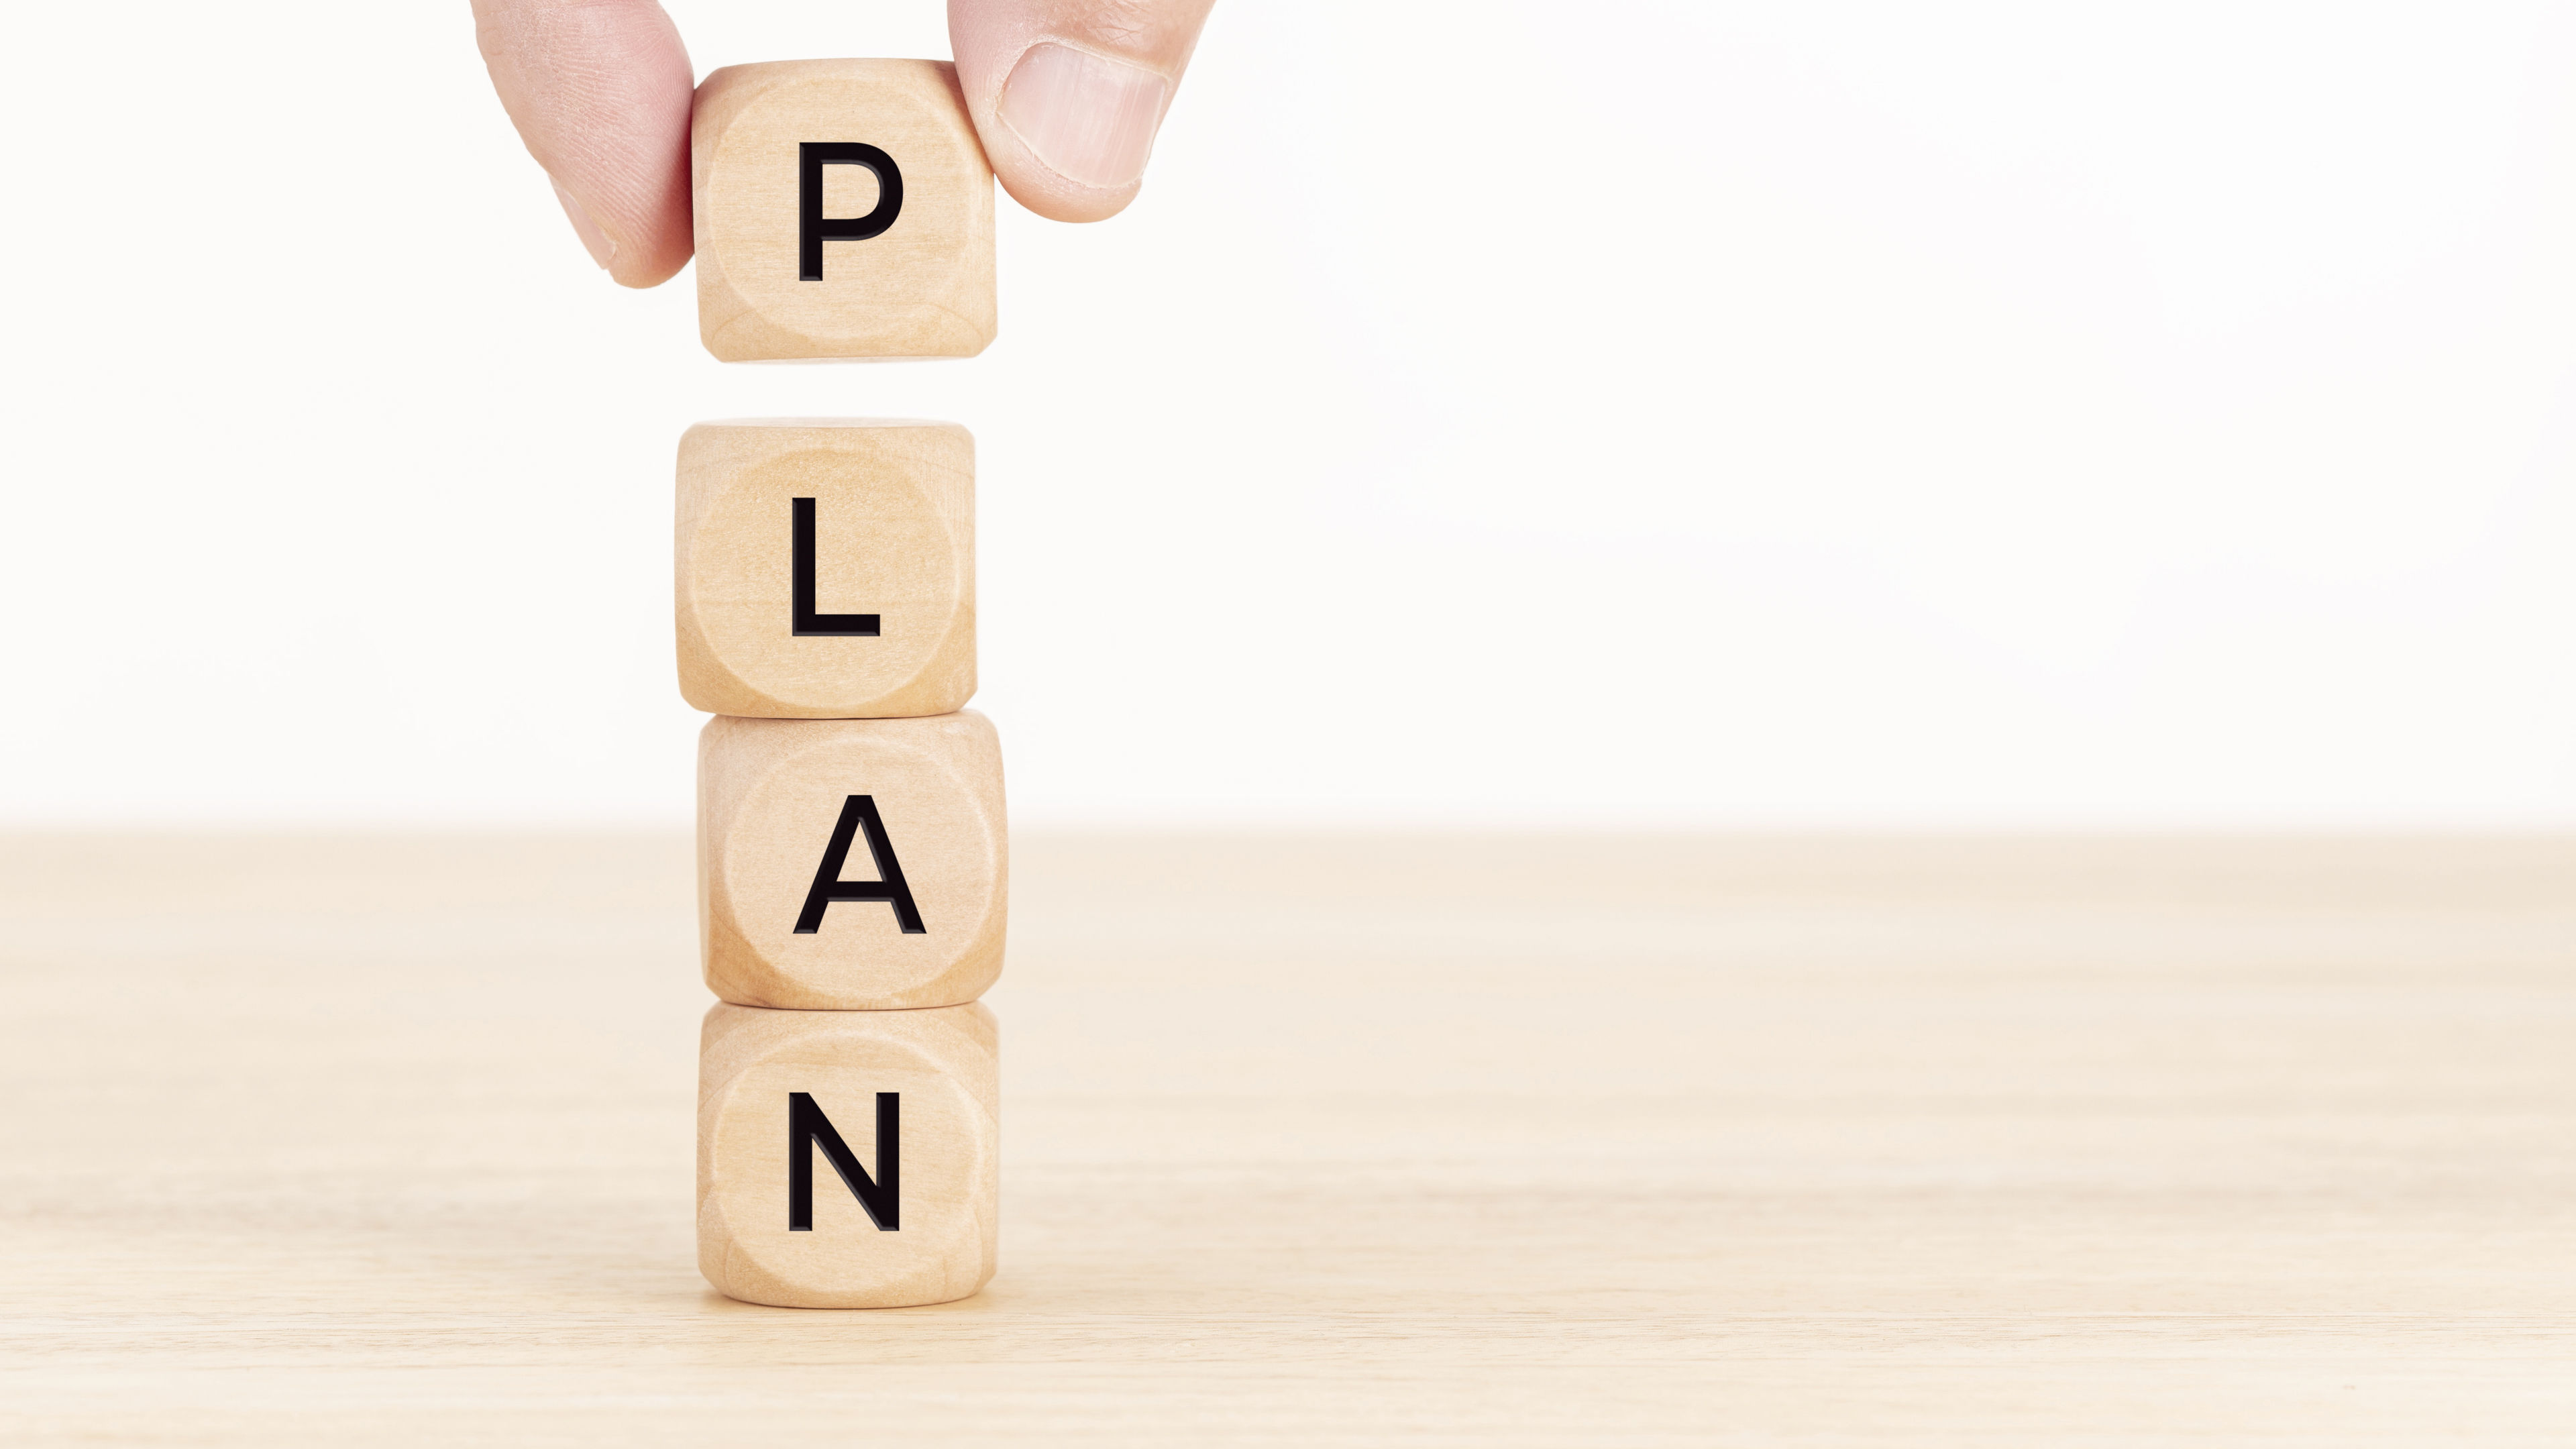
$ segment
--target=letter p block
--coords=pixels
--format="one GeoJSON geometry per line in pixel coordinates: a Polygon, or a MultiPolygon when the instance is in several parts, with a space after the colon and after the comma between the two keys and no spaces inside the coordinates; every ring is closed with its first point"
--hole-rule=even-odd
{"type": "Polygon", "coordinates": [[[712,72],[697,90],[692,130],[696,259],[702,342],[725,361],[973,356],[989,344],[996,328],[993,177],[949,63],[880,59],[791,61],[728,67],[712,72]]]}

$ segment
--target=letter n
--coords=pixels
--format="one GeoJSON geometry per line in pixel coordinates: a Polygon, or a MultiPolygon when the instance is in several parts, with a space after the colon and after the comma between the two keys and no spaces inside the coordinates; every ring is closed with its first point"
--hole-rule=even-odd
{"type": "Polygon", "coordinates": [[[808,1093],[790,1092],[788,1099],[788,1200],[790,1232],[813,1230],[813,1149],[818,1146],[880,1231],[899,1231],[899,1092],[876,1093],[876,1173],[873,1177],[863,1168],[831,1122],[808,1093]]]}
{"type": "Polygon", "coordinates": [[[818,934],[828,905],[836,901],[889,903],[902,934],[923,934],[927,931],[871,795],[849,795],[846,800],[793,930],[797,934],[818,934]],[[874,881],[846,881],[839,879],[855,836],[863,829],[880,878],[874,881]]]}

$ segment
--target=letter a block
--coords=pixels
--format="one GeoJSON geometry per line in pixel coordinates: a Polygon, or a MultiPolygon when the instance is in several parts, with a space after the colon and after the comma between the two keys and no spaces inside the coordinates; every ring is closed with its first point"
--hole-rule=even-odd
{"type": "Polygon", "coordinates": [[[678,457],[676,610],[680,686],[691,706],[713,714],[783,718],[847,718],[935,715],[959,710],[976,690],[973,445],[967,430],[952,424],[813,419],[701,423],[683,435],[678,457]]]}
{"type": "Polygon", "coordinates": [[[998,1219],[998,1032],[990,1010],[973,1003],[937,1009],[881,1012],[774,1011],[719,1004],[705,1018],[702,1034],[698,1160],[700,1270],[716,1289],[743,1301],[787,1307],[899,1307],[950,1301],[976,1293],[995,1272],[998,1219]]]}
{"type": "Polygon", "coordinates": [[[996,327],[993,178],[949,64],[922,60],[811,60],[727,67],[710,74],[697,91],[692,130],[696,254],[702,341],[725,361],[973,356],[990,343],[996,327]]]}
{"type": "Polygon", "coordinates": [[[812,721],[716,717],[701,733],[699,771],[699,867],[703,965],[707,984],[722,1000],[748,1006],[839,1011],[935,1007],[974,1001],[1001,970],[1006,923],[1007,861],[1002,768],[997,736],[985,717],[970,711],[928,718],[812,721]]]}

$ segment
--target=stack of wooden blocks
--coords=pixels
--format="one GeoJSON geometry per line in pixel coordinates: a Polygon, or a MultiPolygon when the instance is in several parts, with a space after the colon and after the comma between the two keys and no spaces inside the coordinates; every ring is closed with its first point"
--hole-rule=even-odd
{"type": "MultiPolygon", "coordinates": [[[[721,1292],[749,1302],[800,1307],[888,1307],[970,1296],[994,1273],[998,1222],[998,1042],[995,1018],[978,1000],[1002,969],[1008,879],[1002,767],[994,727],[964,706],[976,688],[973,439],[953,423],[758,418],[696,425],[681,440],[678,468],[676,613],[680,686],[692,706],[712,713],[699,750],[699,899],[704,979],[718,997],[702,1028],[697,1232],[702,1272],[721,1292]]],[[[717,70],[699,89],[692,133],[701,335],[725,361],[974,356],[994,333],[993,178],[948,64],[877,59],[772,63],[717,70]]]]}

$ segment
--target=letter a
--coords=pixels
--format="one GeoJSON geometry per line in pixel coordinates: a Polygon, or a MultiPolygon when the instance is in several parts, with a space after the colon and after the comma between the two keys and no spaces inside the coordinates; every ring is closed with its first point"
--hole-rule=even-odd
{"type": "Polygon", "coordinates": [[[862,1168],[834,1126],[806,1092],[789,1093],[788,1193],[789,1231],[813,1231],[813,1149],[817,1144],[880,1231],[899,1231],[899,1092],[876,1093],[876,1174],[874,1179],[862,1168]]]}
{"type": "Polygon", "coordinates": [[[902,934],[926,934],[926,929],[871,796],[849,795],[845,802],[794,929],[795,934],[818,934],[827,908],[834,901],[889,902],[902,934]],[[875,881],[844,881],[839,878],[855,836],[863,829],[880,878],[875,881]]]}

